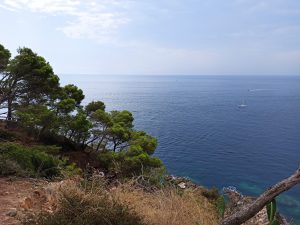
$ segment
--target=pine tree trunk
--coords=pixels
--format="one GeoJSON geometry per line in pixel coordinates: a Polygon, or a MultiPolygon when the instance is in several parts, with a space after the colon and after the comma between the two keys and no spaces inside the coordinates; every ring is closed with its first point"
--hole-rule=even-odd
{"type": "Polygon", "coordinates": [[[7,121],[11,121],[12,119],[12,103],[11,99],[8,100],[7,109],[8,107],[7,116],[7,121]]]}

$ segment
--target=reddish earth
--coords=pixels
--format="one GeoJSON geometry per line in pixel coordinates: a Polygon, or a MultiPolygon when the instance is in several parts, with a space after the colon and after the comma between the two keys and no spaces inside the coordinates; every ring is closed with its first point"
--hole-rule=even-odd
{"type": "Polygon", "coordinates": [[[46,193],[48,190],[44,188],[50,184],[47,181],[25,178],[27,179],[15,178],[0,178],[0,225],[19,225],[24,217],[25,213],[30,213],[40,211],[41,209],[52,210],[49,204],[49,198],[46,193]]]}

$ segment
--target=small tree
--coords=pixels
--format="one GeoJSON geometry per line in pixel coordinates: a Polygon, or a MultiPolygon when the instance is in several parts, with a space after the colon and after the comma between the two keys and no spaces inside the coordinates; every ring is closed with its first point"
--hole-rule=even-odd
{"type": "Polygon", "coordinates": [[[61,115],[62,116],[67,115],[72,112],[76,109],[76,100],[71,98],[68,98],[64,99],[60,100],[62,101],[57,102],[56,107],[55,105],[57,114],[61,115]]]}
{"type": "Polygon", "coordinates": [[[110,114],[101,109],[99,109],[92,113],[90,117],[90,121],[92,122],[91,137],[88,143],[89,144],[93,144],[96,140],[97,144],[96,149],[98,151],[100,148],[105,149],[108,139],[108,130],[113,124],[110,114]]]}
{"type": "Polygon", "coordinates": [[[124,149],[128,146],[127,144],[131,137],[132,131],[125,126],[121,126],[123,125],[118,123],[116,124],[114,124],[110,129],[109,127],[108,133],[110,144],[110,146],[114,152],[123,150],[124,149]]]}
{"type": "Polygon", "coordinates": [[[8,64],[11,56],[11,54],[9,50],[4,48],[4,46],[0,44],[0,104],[1,108],[4,107],[3,104],[6,100],[5,86],[5,82],[4,82],[7,78],[8,75],[6,71],[7,69],[8,64]]]}
{"type": "Polygon", "coordinates": [[[4,46],[0,44],[0,73],[3,73],[6,69],[10,59],[11,55],[10,51],[4,47],[4,46]]]}
{"type": "Polygon", "coordinates": [[[143,131],[133,131],[131,135],[131,140],[129,141],[129,145],[132,146],[140,146],[143,151],[149,155],[152,155],[154,152],[157,146],[157,139],[155,138],[143,131]]]}
{"type": "Polygon", "coordinates": [[[80,144],[83,146],[88,139],[90,135],[89,130],[91,129],[92,125],[90,121],[87,118],[86,114],[81,110],[79,110],[76,115],[69,115],[66,120],[63,127],[61,128],[65,130],[65,131],[64,135],[71,140],[78,144],[80,144]]]}
{"type": "Polygon", "coordinates": [[[4,100],[7,104],[7,118],[9,122],[12,118],[12,114],[14,110],[18,107],[25,106],[32,104],[43,103],[47,101],[52,93],[56,92],[59,86],[59,79],[54,73],[52,68],[48,62],[42,57],[38,55],[28,48],[20,48],[16,57],[10,61],[7,67],[5,75],[1,81],[1,87],[5,97],[4,100]]]}
{"type": "Polygon", "coordinates": [[[61,88],[61,92],[59,98],[62,99],[73,99],[75,100],[76,106],[80,106],[81,102],[84,98],[85,97],[82,90],[80,89],[76,86],[72,84],[69,84],[61,88]]]}
{"type": "Polygon", "coordinates": [[[97,111],[98,110],[105,111],[105,104],[101,101],[93,101],[89,103],[85,108],[85,110],[88,116],[89,116],[93,115],[91,114],[97,111]]]}
{"type": "Polygon", "coordinates": [[[58,118],[55,113],[47,108],[47,106],[43,105],[29,105],[31,106],[23,107],[18,109],[15,114],[20,124],[27,129],[32,132],[36,132],[37,133],[37,137],[40,137],[44,132],[53,130],[57,130],[58,126],[59,126],[59,122],[58,118]]]}
{"type": "Polygon", "coordinates": [[[88,143],[88,144],[92,144],[97,141],[97,145],[96,149],[99,150],[100,148],[105,149],[110,149],[114,151],[118,151],[123,149],[128,146],[128,142],[131,137],[133,125],[133,118],[132,114],[128,111],[113,111],[109,113],[105,112],[105,105],[101,102],[92,102],[87,105],[85,109],[87,114],[92,122],[93,123],[93,127],[91,131],[92,136],[88,143]]]}
{"type": "Polygon", "coordinates": [[[132,129],[133,127],[133,123],[134,119],[132,113],[126,110],[122,111],[111,111],[111,117],[112,121],[114,124],[118,124],[123,127],[128,129],[132,129]]]}

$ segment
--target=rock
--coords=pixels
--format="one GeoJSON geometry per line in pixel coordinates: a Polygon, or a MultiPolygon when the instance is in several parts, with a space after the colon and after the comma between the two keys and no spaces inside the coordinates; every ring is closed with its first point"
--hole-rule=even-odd
{"type": "Polygon", "coordinates": [[[96,169],[93,173],[93,179],[100,179],[100,180],[105,177],[105,176],[104,172],[97,170],[96,169]]]}
{"type": "Polygon", "coordinates": [[[5,214],[10,217],[15,217],[17,214],[17,209],[15,208],[11,208],[9,212],[5,214]]]}
{"type": "Polygon", "coordinates": [[[186,184],[183,182],[179,183],[178,185],[181,189],[185,189],[186,188],[186,184]]]}
{"type": "Polygon", "coordinates": [[[41,195],[41,191],[39,190],[35,190],[33,193],[35,197],[40,197],[41,195]]]}
{"type": "Polygon", "coordinates": [[[33,206],[33,202],[31,198],[27,197],[23,200],[23,201],[20,206],[22,206],[20,207],[26,210],[28,210],[32,208],[33,206]]]}
{"type": "Polygon", "coordinates": [[[99,176],[103,178],[104,176],[105,178],[105,173],[101,171],[99,172],[99,176]]]}
{"type": "Polygon", "coordinates": [[[53,214],[54,211],[50,209],[46,209],[45,211],[51,214],[53,214]]]}

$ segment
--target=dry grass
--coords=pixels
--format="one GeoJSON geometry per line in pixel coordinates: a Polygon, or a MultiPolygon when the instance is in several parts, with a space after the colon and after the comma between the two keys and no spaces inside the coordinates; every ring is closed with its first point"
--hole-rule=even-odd
{"type": "Polygon", "coordinates": [[[95,186],[91,189],[80,186],[76,183],[72,181],[68,181],[62,183],[57,186],[59,193],[56,200],[57,208],[54,212],[44,211],[36,215],[32,214],[23,220],[23,225],[146,225],[141,217],[134,211],[124,204],[115,200],[109,193],[104,191],[101,186],[95,186]]]}
{"type": "Polygon", "coordinates": [[[111,194],[121,202],[130,206],[137,212],[137,214],[144,218],[145,223],[155,225],[214,225],[218,223],[218,216],[214,205],[208,201],[208,199],[201,195],[200,190],[186,190],[181,194],[174,188],[170,188],[156,191],[152,193],[147,192],[128,184],[112,189],[111,194]]]}
{"type": "MultiPolygon", "coordinates": [[[[216,208],[207,198],[202,195],[202,190],[198,189],[177,190],[173,187],[166,188],[150,192],[144,190],[130,183],[122,184],[116,187],[108,188],[104,181],[98,180],[97,182],[93,181],[87,184],[79,185],[79,181],[62,181],[55,189],[55,193],[60,193],[58,199],[58,210],[43,217],[43,222],[37,222],[33,224],[42,225],[51,225],[58,224],[62,225],[71,224],[106,224],[100,219],[105,218],[111,218],[109,224],[128,224],[165,225],[215,225],[219,222],[216,208]],[[75,216],[83,220],[74,221],[75,216]],[[104,210],[99,210],[100,205],[104,210]],[[68,220],[68,223],[63,222],[68,220]]],[[[34,223],[23,223],[26,225],[34,223]]]]}

